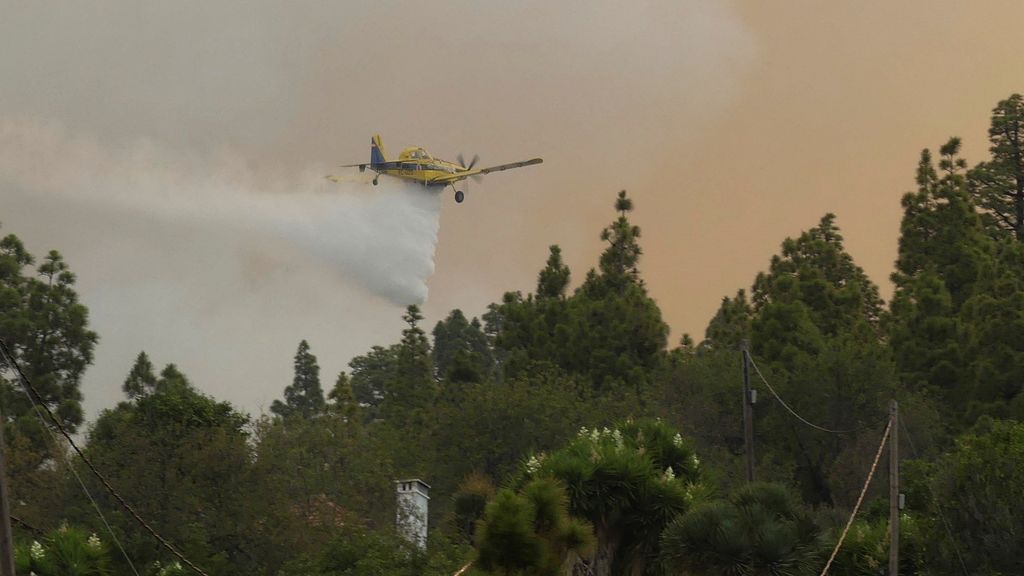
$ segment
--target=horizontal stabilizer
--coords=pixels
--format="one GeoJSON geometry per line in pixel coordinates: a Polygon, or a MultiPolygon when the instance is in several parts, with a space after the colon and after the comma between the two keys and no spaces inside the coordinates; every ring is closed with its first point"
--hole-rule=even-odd
{"type": "Polygon", "coordinates": [[[369,182],[370,178],[366,176],[355,176],[357,175],[346,176],[332,175],[325,176],[325,179],[335,183],[344,182],[369,182]]]}

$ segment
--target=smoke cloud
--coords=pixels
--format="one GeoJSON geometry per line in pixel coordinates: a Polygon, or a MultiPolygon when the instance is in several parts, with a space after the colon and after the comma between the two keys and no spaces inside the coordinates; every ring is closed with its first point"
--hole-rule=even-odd
{"type": "Polygon", "coordinates": [[[627,187],[638,201],[637,221],[645,231],[645,276],[666,307],[711,302],[738,284],[708,285],[711,298],[691,298],[665,270],[697,270],[679,261],[690,230],[708,244],[689,199],[722,197],[697,177],[682,191],[678,181],[704,164],[693,159],[717,117],[731,107],[758,58],[757,44],[732,0],[479,3],[463,0],[444,3],[362,2],[307,4],[239,1],[151,3],[111,0],[99,3],[67,3],[58,11],[42,3],[10,2],[0,19],[0,219],[3,233],[17,233],[35,255],[58,248],[78,275],[78,292],[101,339],[82,386],[89,417],[121,398],[120,385],[140,349],[160,365],[175,361],[202,391],[252,411],[268,405],[292,379],[291,356],[300,340],[307,339],[320,362],[325,388],[353,356],[395,341],[402,331],[401,305],[425,300],[425,329],[456,307],[477,315],[506,290],[530,290],[550,244],[559,243],[577,279],[593,264],[615,191],[627,187]],[[322,179],[340,163],[364,161],[375,132],[390,152],[418,144],[442,158],[480,153],[482,166],[542,156],[544,165],[487,176],[457,209],[450,199],[383,178],[375,188],[356,171],[337,184],[322,179]]]}
{"type": "MultiPolygon", "coordinates": [[[[426,280],[434,270],[433,258],[439,226],[440,192],[389,178],[380,179],[380,186],[372,186],[370,177],[349,177],[333,183],[325,180],[326,166],[312,166],[298,174],[273,180],[260,179],[241,158],[225,152],[212,160],[190,156],[149,141],[137,141],[110,149],[86,137],[68,135],[58,123],[35,120],[0,119],[0,176],[5,184],[61,202],[79,203],[185,228],[196,226],[233,235],[250,270],[253,262],[263,262],[263,268],[292,259],[314,259],[344,282],[352,283],[397,305],[422,304],[427,296],[426,280]]],[[[188,278],[178,278],[176,283],[187,284],[188,278]]]]}

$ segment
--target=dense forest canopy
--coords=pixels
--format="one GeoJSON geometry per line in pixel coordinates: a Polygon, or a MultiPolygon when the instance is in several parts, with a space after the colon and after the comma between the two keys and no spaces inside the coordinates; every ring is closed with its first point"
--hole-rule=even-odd
{"type": "MultiPolygon", "coordinates": [[[[347,372],[322,376],[317,357],[327,344],[302,340],[293,354],[294,377],[266,414],[254,417],[207,395],[172,363],[158,369],[142,350],[123,382],[124,399],[83,427],[81,381],[98,338],[75,291],[75,276],[56,250],[37,260],[12,233],[0,240],[0,335],[13,356],[0,367],[0,402],[20,573],[185,575],[189,567],[126,514],[117,500],[55,434],[46,408],[84,445],[84,453],[123,499],[178,551],[210,575],[445,575],[469,565],[466,574],[790,575],[819,574],[857,500],[885,428],[891,399],[899,401],[902,469],[901,571],[906,574],[1022,574],[1024,566],[1024,295],[1024,98],[1016,94],[997,104],[991,118],[989,158],[973,166],[961,156],[958,137],[921,153],[913,190],[906,192],[889,304],[845,247],[838,216],[830,213],[785,241],[763,270],[722,302],[699,341],[685,334],[677,346],[643,280],[641,230],[629,219],[636,205],[624,190],[614,200],[613,220],[594,237],[605,248],[592,269],[574,275],[553,245],[532,293],[506,292],[477,319],[455,309],[428,331],[419,308],[410,306],[395,342],[351,359],[347,372]],[[421,550],[396,531],[395,479],[420,478],[431,484],[427,547],[421,550]],[[749,341],[760,399],[753,408],[755,483],[745,480],[739,347],[749,341]],[[37,392],[26,395],[15,361],[37,392]]],[[[830,569],[834,575],[878,574],[888,564],[888,483],[879,473],[830,569]]]]}

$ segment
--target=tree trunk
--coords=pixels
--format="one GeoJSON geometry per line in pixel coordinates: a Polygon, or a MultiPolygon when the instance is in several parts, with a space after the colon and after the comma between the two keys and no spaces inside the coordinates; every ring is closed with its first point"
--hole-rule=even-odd
{"type": "Polygon", "coordinates": [[[594,576],[612,576],[612,568],[621,539],[621,535],[616,531],[609,530],[607,527],[598,527],[596,531],[597,543],[593,558],[592,570],[594,576]]]}

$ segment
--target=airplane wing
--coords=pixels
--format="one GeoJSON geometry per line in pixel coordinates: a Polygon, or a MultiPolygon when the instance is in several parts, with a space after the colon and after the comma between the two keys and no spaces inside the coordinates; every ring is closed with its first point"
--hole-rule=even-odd
{"type": "Polygon", "coordinates": [[[430,180],[431,183],[442,184],[446,184],[456,182],[464,179],[470,176],[487,174],[489,173],[538,164],[544,161],[540,158],[535,158],[530,160],[494,166],[480,169],[473,169],[459,172],[449,175],[437,177],[430,180]]]}
{"type": "Polygon", "coordinates": [[[479,170],[479,174],[486,174],[499,171],[538,164],[544,161],[540,158],[536,158],[528,160],[485,168],[479,170]]]}

